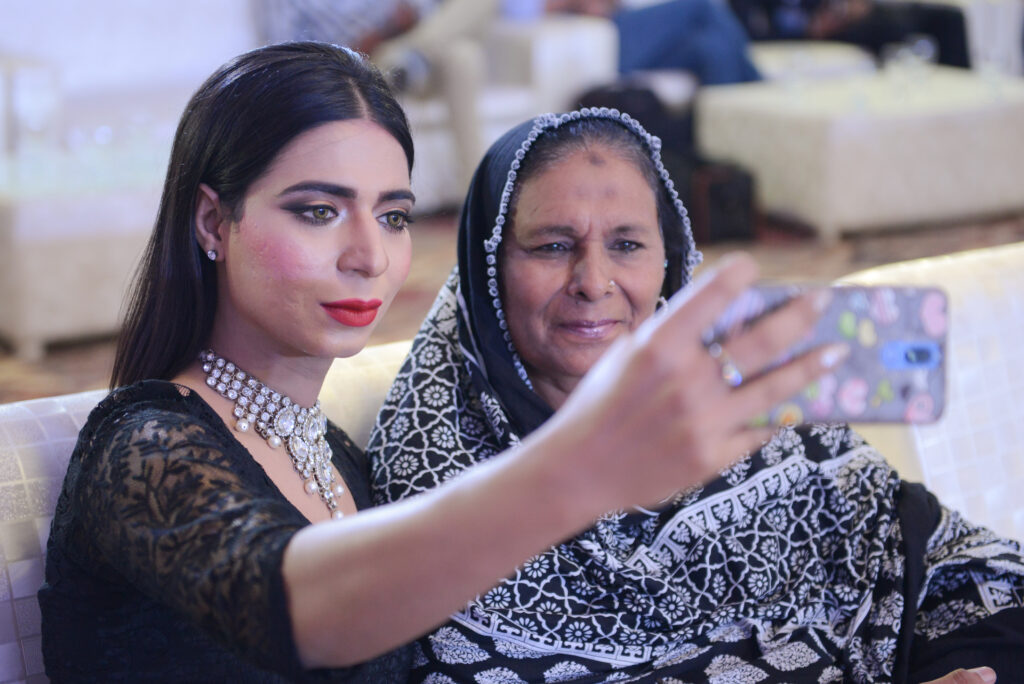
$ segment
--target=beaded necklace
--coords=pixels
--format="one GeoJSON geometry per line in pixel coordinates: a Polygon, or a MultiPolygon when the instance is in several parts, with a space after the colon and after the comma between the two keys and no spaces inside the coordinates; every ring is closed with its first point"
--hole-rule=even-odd
{"type": "Polygon", "coordinates": [[[344,486],[335,480],[332,464],[332,451],[326,440],[326,418],[320,409],[319,400],[310,408],[300,406],[288,397],[267,387],[264,383],[210,350],[203,350],[199,356],[207,384],[222,396],[234,402],[235,430],[243,433],[252,428],[274,449],[285,446],[295,469],[304,480],[306,493],[319,495],[334,519],[342,518],[343,512],[338,508],[337,497],[344,493],[344,486]]]}

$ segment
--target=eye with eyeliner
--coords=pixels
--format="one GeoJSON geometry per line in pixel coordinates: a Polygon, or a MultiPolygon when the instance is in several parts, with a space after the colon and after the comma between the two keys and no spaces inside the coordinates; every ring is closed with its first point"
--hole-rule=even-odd
{"type": "Polygon", "coordinates": [[[394,232],[401,232],[407,229],[415,221],[405,210],[391,210],[381,215],[378,219],[383,227],[394,232]]]}
{"type": "Polygon", "coordinates": [[[303,222],[313,225],[324,225],[335,219],[339,214],[338,210],[332,206],[327,204],[312,204],[302,203],[298,204],[285,205],[283,208],[287,211],[291,212],[296,218],[303,222]]]}

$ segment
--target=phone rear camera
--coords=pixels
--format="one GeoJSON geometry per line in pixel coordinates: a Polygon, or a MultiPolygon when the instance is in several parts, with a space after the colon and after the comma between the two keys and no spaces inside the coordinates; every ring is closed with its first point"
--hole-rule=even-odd
{"type": "Polygon", "coordinates": [[[930,349],[919,347],[909,347],[905,353],[905,359],[908,363],[916,365],[928,363],[931,359],[932,355],[930,349]]]}

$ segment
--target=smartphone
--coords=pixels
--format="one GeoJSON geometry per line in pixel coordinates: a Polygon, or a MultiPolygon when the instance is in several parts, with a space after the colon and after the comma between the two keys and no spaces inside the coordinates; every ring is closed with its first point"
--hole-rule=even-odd
{"type": "MultiPolygon", "coordinates": [[[[945,406],[945,366],[948,317],[948,297],[938,287],[878,286],[842,286],[829,286],[833,297],[810,334],[769,367],[774,367],[816,346],[842,341],[850,345],[851,355],[832,371],[755,421],[761,424],[795,424],[821,422],[931,423],[939,419],[945,406]]],[[[705,344],[720,343],[805,290],[817,288],[807,285],[766,283],[751,288],[737,299],[704,336],[705,344]]]]}

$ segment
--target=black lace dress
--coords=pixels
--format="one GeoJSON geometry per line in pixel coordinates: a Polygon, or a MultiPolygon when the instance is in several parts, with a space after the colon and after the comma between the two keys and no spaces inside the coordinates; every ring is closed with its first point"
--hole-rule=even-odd
{"type": "MultiPolygon", "coordinates": [[[[293,534],[309,523],[278,490],[218,416],[198,395],[167,381],[146,381],[115,391],[95,408],[80,434],[57,505],[47,549],[45,583],[39,592],[45,670],[53,681],[221,681],[270,682],[293,681],[401,682],[409,666],[409,651],[403,648],[357,667],[332,670],[303,671],[294,644],[281,571],[283,552],[293,534]]],[[[337,426],[329,425],[327,437],[337,466],[360,509],[369,506],[366,457],[337,426]]]]}

